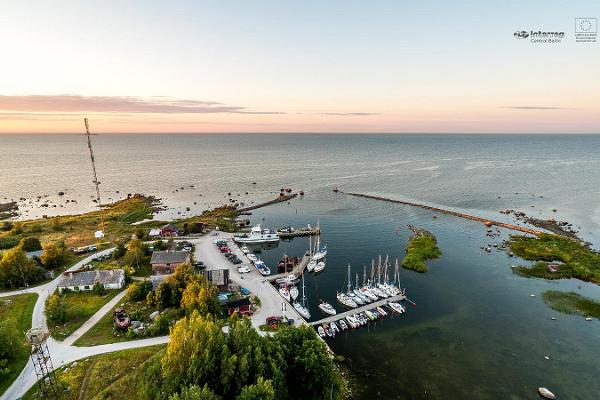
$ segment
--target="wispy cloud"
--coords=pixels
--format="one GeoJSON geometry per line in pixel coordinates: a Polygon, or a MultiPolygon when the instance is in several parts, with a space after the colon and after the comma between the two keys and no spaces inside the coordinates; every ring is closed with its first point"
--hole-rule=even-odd
{"type": "Polygon", "coordinates": [[[101,113],[128,113],[189,114],[230,113],[251,114],[283,114],[283,112],[269,111],[255,111],[239,106],[232,106],[213,101],[204,101],[184,99],[173,99],[165,97],[153,97],[147,98],[124,96],[86,96],[71,94],[63,94],[59,95],[24,95],[18,96],[0,95],[0,110],[4,111],[36,113],[46,113],[50,112],[65,113],[90,112],[101,113]]]}
{"type": "Polygon", "coordinates": [[[319,115],[334,116],[364,116],[379,115],[379,113],[367,112],[321,112],[323,113],[319,113],[319,115]]]}
{"type": "Polygon", "coordinates": [[[509,109],[526,110],[561,110],[566,109],[562,107],[552,106],[507,106],[503,108],[505,108],[509,109]]]}

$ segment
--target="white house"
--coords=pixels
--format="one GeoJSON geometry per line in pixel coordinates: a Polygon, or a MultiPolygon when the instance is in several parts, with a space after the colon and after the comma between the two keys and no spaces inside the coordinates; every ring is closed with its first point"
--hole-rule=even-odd
{"type": "Polygon", "coordinates": [[[66,289],[76,291],[92,290],[95,284],[98,283],[102,285],[105,289],[120,289],[124,287],[125,283],[125,272],[121,269],[115,269],[111,270],[81,271],[65,272],[62,278],[58,285],[59,293],[66,289]]]}

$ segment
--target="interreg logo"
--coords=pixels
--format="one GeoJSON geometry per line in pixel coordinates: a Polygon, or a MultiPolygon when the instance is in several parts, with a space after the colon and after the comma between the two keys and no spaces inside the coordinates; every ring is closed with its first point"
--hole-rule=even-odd
{"type": "Polygon", "coordinates": [[[597,18],[575,18],[575,36],[576,42],[591,43],[595,43],[597,39],[597,18]]]}
{"type": "Polygon", "coordinates": [[[535,31],[531,30],[529,31],[523,30],[514,32],[514,37],[518,39],[529,39],[531,43],[543,43],[550,44],[561,43],[565,36],[565,32],[549,31],[540,31],[542,30],[535,31]]]}

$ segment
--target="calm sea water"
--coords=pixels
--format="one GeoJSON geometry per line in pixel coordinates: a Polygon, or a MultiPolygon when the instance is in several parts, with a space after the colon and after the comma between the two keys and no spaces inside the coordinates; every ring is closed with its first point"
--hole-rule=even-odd
{"type": "MultiPolygon", "coordinates": [[[[284,186],[306,191],[306,197],[256,211],[251,218],[268,226],[303,225],[320,221],[329,251],[326,271],[318,276],[308,275],[306,284],[312,313],[317,319],[319,298],[335,303],[335,291],[343,287],[348,263],[362,276],[363,267],[378,255],[402,258],[408,234],[407,223],[425,228],[436,234],[443,255],[425,275],[402,270],[402,282],[417,305],[404,315],[391,318],[329,341],[335,352],[348,356],[363,388],[361,398],[404,399],[535,399],[538,386],[547,386],[561,398],[592,399],[600,398],[600,322],[586,322],[581,317],[560,315],[546,307],[540,295],[547,289],[573,290],[600,300],[599,287],[574,281],[549,282],[522,278],[511,273],[510,264],[520,262],[501,253],[484,254],[479,247],[491,242],[481,224],[441,215],[434,220],[430,211],[335,194],[333,188],[409,199],[500,219],[510,219],[497,212],[503,208],[519,209],[537,217],[567,219],[580,227],[583,238],[600,244],[600,206],[598,202],[600,175],[600,136],[476,135],[427,136],[253,135],[178,136],[166,135],[93,136],[104,200],[114,200],[128,193],[140,192],[157,195],[169,207],[163,217],[191,214],[234,197],[246,202],[270,199],[284,186]]],[[[26,198],[20,202],[23,217],[78,212],[93,208],[91,170],[84,136],[0,136],[0,200],[26,198]],[[39,203],[47,200],[51,206],[40,210],[39,203]],[[77,204],[65,204],[65,199],[76,199],[77,204]],[[37,203],[36,196],[50,195],[37,203]],[[56,193],[66,191],[62,200],[56,193]]],[[[272,267],[283,254],[302,255],[309,241],[298,238],[264,251],[263,258],[272,267]]]]}

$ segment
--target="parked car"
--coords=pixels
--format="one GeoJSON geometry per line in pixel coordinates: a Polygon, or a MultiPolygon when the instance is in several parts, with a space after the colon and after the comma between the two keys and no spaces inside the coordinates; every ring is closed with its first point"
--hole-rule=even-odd
{"type": "Polygon", "coordinates": [[[93,245],[90,246],[89,245],[87,251],[89,252],[93,252],[97,251],[97,247],[93,245]]]}
{"type": "Polygon", "coordinates": [[[230,260],[234,265],[238,265],[242,263],[242,260],[240,259],[236,256],[235,256],[230,259],[230,260]]]}
{"type": "Polygon", "coordinates": [[[196,268],[206,268],[206,265],[201,261],[197,261],[193,263],[193,266],[196,268]]]}
{"type": "Polygon", "coordinates": [[[243,274],[251,272],[251,271],[250,267],[246,265],[242,265],[242,266],[238,268],[238,272],[241,274],[243,274]]]}
{"type": "Polygon", "coordinates": [[[230,249],[227,247],[221,247],[220,249],[221,253],[230,253],[230,249]]]}
{"type": "Polygon", "coordinates": [[[246,288],[242,287],[240,290],[243,295],[249,295],[250,293],[250,291],[246,288]]]}

